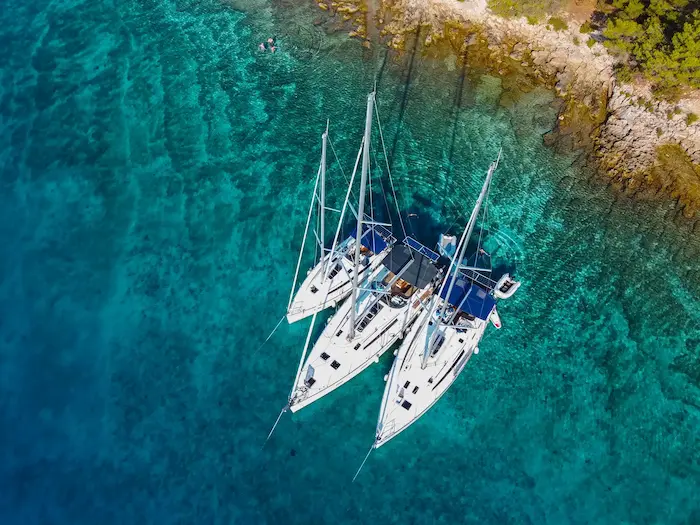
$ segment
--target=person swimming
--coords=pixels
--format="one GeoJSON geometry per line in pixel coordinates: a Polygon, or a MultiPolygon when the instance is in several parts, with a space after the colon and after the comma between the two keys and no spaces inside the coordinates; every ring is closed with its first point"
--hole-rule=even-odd
{"type": "Polygon", "coordinates": [[[277,50],[277,41],[276,37],[269,37],[267,41],[268,46],[269,50],[273,53],[277,50]]]}
{"type": "Polygon", "coordinates": [[[264,51],[269,50],[273,53],[277,50],[276,41],[276,37],[270,37],[264,42],[260,42],[259,47],[260,51],[264,51]]]}

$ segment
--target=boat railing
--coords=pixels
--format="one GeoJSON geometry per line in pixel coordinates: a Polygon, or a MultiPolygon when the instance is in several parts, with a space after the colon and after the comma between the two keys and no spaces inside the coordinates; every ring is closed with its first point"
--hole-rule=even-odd
{"type": "Polygon", "coordinates": [[[407,236],[404,241],[406,245],[435,262],[439,259],[439,255],[435,252],[423,245],[418,241],[412,238],[407,236]]]}
{"type": "Polygon", "coordinates": [[[497,282],[493,280],[479,272],[475,270],[469,269],[461,269],[460,274],[479,285],[487,289],[487,291],[491,291],[495,289],[497,282]]]}
{"type": "Polygon", "coordinates": [[[371,227],[386,241],[390,244],[395,244],[396,240],[392,233],[389,229],[382,225],[377,224],[373,224],[371,227]]]}

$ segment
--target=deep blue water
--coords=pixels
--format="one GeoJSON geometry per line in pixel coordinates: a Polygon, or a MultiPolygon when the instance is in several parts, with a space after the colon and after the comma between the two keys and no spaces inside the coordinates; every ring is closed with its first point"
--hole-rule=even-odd
{"type": "MultiPolygon", "coordinates": [[[[700,523],[700,224],[681,220],[673,203],[662,200],[635,202],[616,194],[601,179],[576,167],[574,155],[557,155],[543,146],[540,134],[551,127],[556,115],[549,92],[506,93],[497,77],[465,75],[451,62],[384,55],[312,22],[323,15],[310,3],[261,1],[8,1],[0,16],[0,524],[339,523],[534,523],[700,523]],[[505,328],[488,332],[479,352],[447,395],[412,428],[373,455],[355,484],[350,482],[372,440],[389,356],[334,394],[294,416],[286,415],[266,448],[261,446],[291,386],[307,324],[283,325],[265,348],[253,354],[284,312],[316,166],[321,130],[329,117],[334,144],[347,169],[354,158],[364,116],[363,100],[377,77],[379,104],[401,202],[420,217],[409,226],[428,243],[439,230],[463,224],[492,156],[503,146],[503,160],[494,182],[489,229],[524,283],[514,298],[499,307],[505,328]],[[257,53],[258,41],[276,34],[282,50],[274,55],[257,53]]],[[[338,183],[328,191],[336,202],[344,189],[338,183]]]]}

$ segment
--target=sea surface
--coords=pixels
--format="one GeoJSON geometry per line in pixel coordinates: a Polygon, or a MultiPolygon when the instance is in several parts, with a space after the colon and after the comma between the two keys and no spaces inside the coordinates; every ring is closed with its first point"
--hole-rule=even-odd
{"type": "MultiPolygon", "coordinates": [[[[461,68],[454,57],[433,61],[409,50],[400,58],[346,37],[312,2],[256,0],[5,1],[0,12],[0,524],[87,524],[700,524],[700,224],[682,219],[673,200],[628,200],[579,165],[577,153],[557,154],[541,144],[557,117],[551,92],[507,90],[501,79],[461,68]],[[415,425],[372,455],[356,481],[350,482],[372,442],[390,354],[335,393],[295,415],[285,414],[270,441],[262,447],[291,387],[309,321],[280,326],[265,346],[257,350],[285,312],[326,122],[345,175],[352,167],[362,131],[366,96],[375,84],[390,166],[409,231],[431,246],[440,231],[459,232],[469,215],[489,162],[504,148],[489,200],[488,248],[524,282],[514,297],[499,306],[503,330],[489,329],[478,354],[443,399],[415,425]],[[273,35],[279,40],[279,53],[259,53],[258,43],[273,35]]],[[[329,170],[329,202],[339,206],[345,185],[334,157],[329,170]]]]}

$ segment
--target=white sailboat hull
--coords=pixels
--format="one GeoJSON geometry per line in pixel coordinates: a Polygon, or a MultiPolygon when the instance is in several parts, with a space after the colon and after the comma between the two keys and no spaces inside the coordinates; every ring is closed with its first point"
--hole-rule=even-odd
{"type": "MultiPolygon", "coordinates": [[[[432,291],[432,286],[414,293],[405,306],[396,308],[382,301],[379,310],[361,331],[357,331],[351,340],[347,339],[350,323],[352,301],[346,301],[330,320],[311,351],[295,386],[290,405],[291,412],[295,412],[328,394],[358,375],[373,363],[377,362],[383,353],[391,347],[409,328],[423,308],[420,298],[424,301],[432,291]]],[[[358,303],[358,311],[363,312],[374,298],[372,292],[363,292],[358,303]]],[[[379,273],[386,270],[380,268],[379,273]]],[[[363,317],[359,317],[360,324],[363,317]]]]}
{"type": "MultiPolygon", "coordinates": [[[[324,265],[321,261],[310,271],[296,293],[287,313],[287,319],[290,324],[306,318],[327,308],[335,306],[347,298],[352,289],[352,281],[351,277],[354,270],[354,262],[343,255],[338,262],[342,267],[332,278],[324,277],[324,265]]],[[[368,264],[361,265],[359,276],[361,281],[367,278],[380,264],[390,250],[390,245],[378,254],[373,254],[368,257],[368,264]]],[[[348,245],[348,252],[354,247],[354,239],[348,245]]]]}
{"type": "Polygon", "coordinates": [[[478,352],[478,346],[487,325],[486,321],[475,319],[472,327],[459,331],[453,326],[442,326],[436,329],[437,323],[430,325],[422,316],[414,324],[401,346],[392,367],[384,392],[378,422],[374,447],[378,448],[392,439],[416,421],[436,403],[455,381],[472,355],[478,352]],[[437,355],[429,360],[425,369],[421,368],[422,354],[429,337],[429,332],[437,329],[444,340],[437,355]]]}

